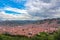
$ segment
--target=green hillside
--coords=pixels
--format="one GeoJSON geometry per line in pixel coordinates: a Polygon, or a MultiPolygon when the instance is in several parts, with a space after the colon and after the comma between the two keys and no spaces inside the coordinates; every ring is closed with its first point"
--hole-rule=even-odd
{"type": "Polygon", "coordinates": [[[60,40],[60,30],[57,31],[52,33],[48,33],[42,32],[38,34],[33,37],[29,37],[21,35],[15,35],[5,34],[1,34],[0,36],[0,40],[60,40]]]}

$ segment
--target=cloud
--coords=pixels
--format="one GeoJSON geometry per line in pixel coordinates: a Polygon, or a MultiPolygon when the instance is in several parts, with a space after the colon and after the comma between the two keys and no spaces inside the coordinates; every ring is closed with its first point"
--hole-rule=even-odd
{"type": "Polygon", "coordinates": [[[19,13],[23,13],[28,14],[27,11],[27,10],[15,8],[9,7],[4,7],[4,12],[6,10],[15,12],[19,13]]]}
{"type": "Polygon", "coordinates": [[[56,1],[58,0],[50,0],[50,2],[46,3],[48,2],[44,2],[44,0],[27,0],[27,3],[24,5],[27,7],[27,11],[30,15],[35,16],[37,16],[41,18],[56,18],[60,17],[59,14],[60,16],[60,12],[58,13],[58,10],[60,6],[59,7],[60,0],[56,1]],[[52,12],[53,9],[54,12],[52,12]],[[57,11],[55,11],[56,9],[57,11]]]}
{"type": "MultiPolygon", "coordinates": [[[[25,5],[24,3],[25,9],[14,8],[9,6],[10,7],[6,7],[6,6],[2,9],[0,9],[0,18],[4,19],[13,20],[38,20],[50,18],[60,18],[60,0],[13,0],[14,1],[12,2],[20,3],[22,1],[26,1],[25,5]],[[15,15],[11,14],[8,14],[4,11],[12,11],[18,13],[20,13],[15,15]]],[[[13,1],[11,0],[9,0],[11,1],[13,1]]]]}
{"type": "Polygon", "coordinates": [[[28,14],[26,10],[18,9],[16,8],[6,7],[1,11],[0,12],[0,16],[1,18],[0,19],[7,20],[38,20],[40,18],[38,17],[34,17],[28,14]],[[21,13],[19,14],[15,14],[17,15],[10,14],[5,12],[6,10],[11,11],[13,11],[17,13],[21,13]]]}
{"type": "Polygon", "coordinates": [[[60,6],[58,9],[54,10],[55,12],[54,17],[60,18],[60,6]]]}

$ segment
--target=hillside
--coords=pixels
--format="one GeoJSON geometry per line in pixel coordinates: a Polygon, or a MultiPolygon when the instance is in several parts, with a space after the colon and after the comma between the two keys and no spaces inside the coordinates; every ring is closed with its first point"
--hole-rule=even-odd
{"type": "Polygon", "coordinates": [[[0,26],[18,26],[22,25],[35,24],[43,24],[48,22],[48,24],[50,24],[54,22],[57,22],[55,23],[60,24],[60,18],[52,18],[54,19],[50,19],[38,20],[12,20],[0,21],[0,26]]]}
{"type": "Polygon", "coordinates": [[[39,33],[40,32],[46,32],[51,33],[56,31],[56,29],[57,31],[60,26],[60,18],[56,18],[58,19],[48,19],[35,21],[30,21],[32,20],[26,21],[27,20],[23,21],[4,21],[0,22],[0,34],[4,34],[7,33],[13,35],[24,35],[30,37],[35,35],[39,33]]]}

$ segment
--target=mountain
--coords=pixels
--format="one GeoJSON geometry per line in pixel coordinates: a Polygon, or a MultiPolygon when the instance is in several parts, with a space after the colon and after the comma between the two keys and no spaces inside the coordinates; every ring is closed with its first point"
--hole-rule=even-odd
{"type": "Polygon", "coordinates": [[[2,21],[1,20],[0,25],[6,25],[13,26],[14,25],[15,26],[20,25],[31,24],[36,22],[36,19],[35,21],[31,20],[10,20],[12,21],[7,20],[6,21],[2,21]]]}
{"type": "Polygon", "coordinates": [[[18,26],[22,25],[35,24],[43,24],[47,22],[49,23],[47,24],[50,24],[54,22],[57,22],[55,23],[60,24],[60,18],[52,18],[54,19],[50,19],[38,20],[12,20],[0,21],[0,26],[18,26]]]}

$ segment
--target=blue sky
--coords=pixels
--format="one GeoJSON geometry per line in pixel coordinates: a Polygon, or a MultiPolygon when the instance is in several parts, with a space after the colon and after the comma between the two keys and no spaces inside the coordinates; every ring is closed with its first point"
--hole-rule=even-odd
{"type": "Polygon", "coordinates": [[[0,0],[0,19],[3,20],[38,20],[52,18],[60,18],[60,0],[0,0]]]}
{"type": "Polygon", "coordinates": [[[24,4],[25,4],[26,1],[22,1],[22,0],[21,1],[19,4],[17,1],[17,3],[11,0],[0,0],[0,7],[3,7],[8,6],[21,9],[25,8],[24,4]]]}

